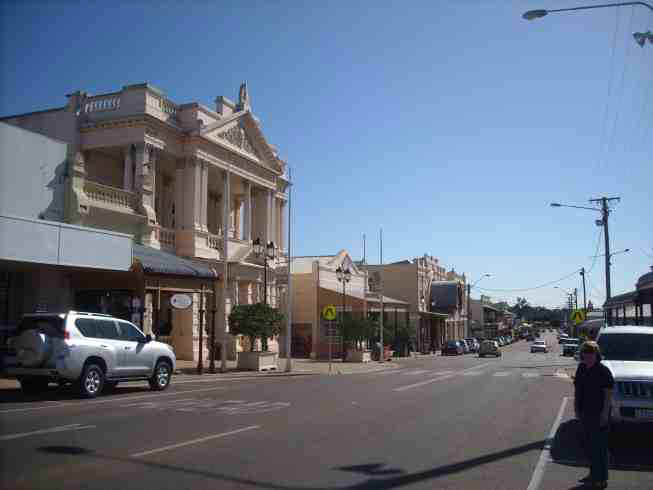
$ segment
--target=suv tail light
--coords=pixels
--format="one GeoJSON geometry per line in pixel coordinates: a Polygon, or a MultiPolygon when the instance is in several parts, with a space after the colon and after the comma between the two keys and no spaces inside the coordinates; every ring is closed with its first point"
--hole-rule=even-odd
{"type": "Polygon", "coordinates": [[[65,340],[69,340],[70,338],[70,332],[68,330],[64,330],[64,338],[65,340]]]}

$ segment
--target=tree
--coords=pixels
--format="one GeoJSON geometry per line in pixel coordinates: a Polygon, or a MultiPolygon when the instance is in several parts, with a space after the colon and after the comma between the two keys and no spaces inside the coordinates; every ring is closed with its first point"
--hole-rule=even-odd
{"type": "Polygon", "coordinates": [[[515,304],[510,310],[514,313],[520,318],[524,318],[527,311],[531,308],[526,298],[517,297],[515,304]]]}
{"type": "Polygon", "coordinates": [[[244,335],[250,339],[250,351],[254,351],[255,342],[258,337],[262,340],[263,351],[267,351],[267,339],[279,334],[285,317],[276,309],[262,303],[245,305],[239,305],[235,306],[229,316],[229,323],[230,333],[237,335],[244,335]]]}

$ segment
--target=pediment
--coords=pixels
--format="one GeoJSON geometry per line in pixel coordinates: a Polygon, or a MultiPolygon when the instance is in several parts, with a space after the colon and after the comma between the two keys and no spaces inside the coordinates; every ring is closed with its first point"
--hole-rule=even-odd
{"type": "Polygon", "coordinates": [[[216,141],[223,145],[234,148],[251,156],[277,171],[283,171],[275,150],[272,146],[268,144],[261,130],[260,125],[249,111],[241,111],[213,124],[206,126],[199,131],[201,135],[213,141],[216,141]]]}

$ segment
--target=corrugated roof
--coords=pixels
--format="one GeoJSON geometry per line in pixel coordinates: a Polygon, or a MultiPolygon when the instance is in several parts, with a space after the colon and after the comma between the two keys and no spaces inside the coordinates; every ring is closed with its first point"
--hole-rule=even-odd
{"type": "Polygon", "coordinates": [[[637,291],[633,291],[625,293],[618,295],[612,296],[610,300],[605,302],[603,306],[610,306],[617,305],[625,303],[634,302],[637,296],[637,291]]]}
{"type": "Polygon", "coordinates": [[[182,258],[173,254],[138,244],[133,244],[133,259],[139,261],[145,272],[149,273],[213,279],[218,277],[216,271],[205,264],[200,262],[182,258]]]}

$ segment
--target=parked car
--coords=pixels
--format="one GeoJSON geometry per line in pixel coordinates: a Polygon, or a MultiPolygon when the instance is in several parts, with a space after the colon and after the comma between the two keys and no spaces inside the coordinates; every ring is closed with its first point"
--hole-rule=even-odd
{"type": "Polygon", "coordinates": [[[477,353],[479,349],[479,345],[478,341],[474,338],[469,338],[471,339],[465,339],[466,341],[470,347],[470,351],[474,353],[477,353]]]}
{"type": "Polygon", "coordinates": [[[604,327],[599,330],[597,341],[601,350],[602,362],[611,372],[615,381],[615,389],[613,393],[611,411],[611,421],[618,424],[633,423],[653,423],[653,328],[644,326],[619,326],[617,327],[604,327]]]}
{"type": "Polygon", "coordinates": [[[469,344],[464,340],[459,340],[460,343],[463,349],[463,353],[465,353],[466,354],[471,352],[471,350],[469,344]]]}
{"type": "Polygon", "coordinates": [[[527,334],[526,340],[530,342],[534,341],[535,339],[534,335],[530,334],[528,336],[527,334]]]}
{"type": "Polygon", "coordinates": [[[566,338],[562,346],[562,356],[574,356],[578,350],[581,343],[580,339],[576,338],[566,338]]]}
{"type": "Polygon", "coordinates": [[[479,352],[479,357],[484,357],[487,355],[492,355],[497,357],[501,357],[502,355],[498,342],[493,340],[486,340],[481,342],[479,352]]]}
{"type": "Polygon", "coordinates": [[[531,353],[540,352],[548,353],[548,348],[545,340],[541,339],[543,340],[536,340],[531,346],[531,353]]]}
{"type": "Polygon", "coordinates": [[[464,355],[464,350],[462,344],[458,341],[447,341],[441,352],[442,355],[464,355]]]}
{"type": "Polygon", "coordinates": [[[568,335],[563,333],[558,336],[558,342],[561,346],[568,337],[569,339],[568,335]]]}
{"type": "Polygon", "coordinates": [[[16,337],[11,340],[16,353],[15,363],[6,369],[6,374],[18,379],[24,392],[37,392],[46,388],[49,382],[56,382],[60,384],[73,383],[77,385],[82,395],[89,398],[95,397],[105,388],[115,387],[119,382],[137,380],[148,380],[152,390],[165,390],[168,386],[176,365],[176,357],[170,345],[154,341],[150,335],[145,335],[132,323],[107,315],[71,311],[67,313],[25,315],[18,326],[16,337]]]}

